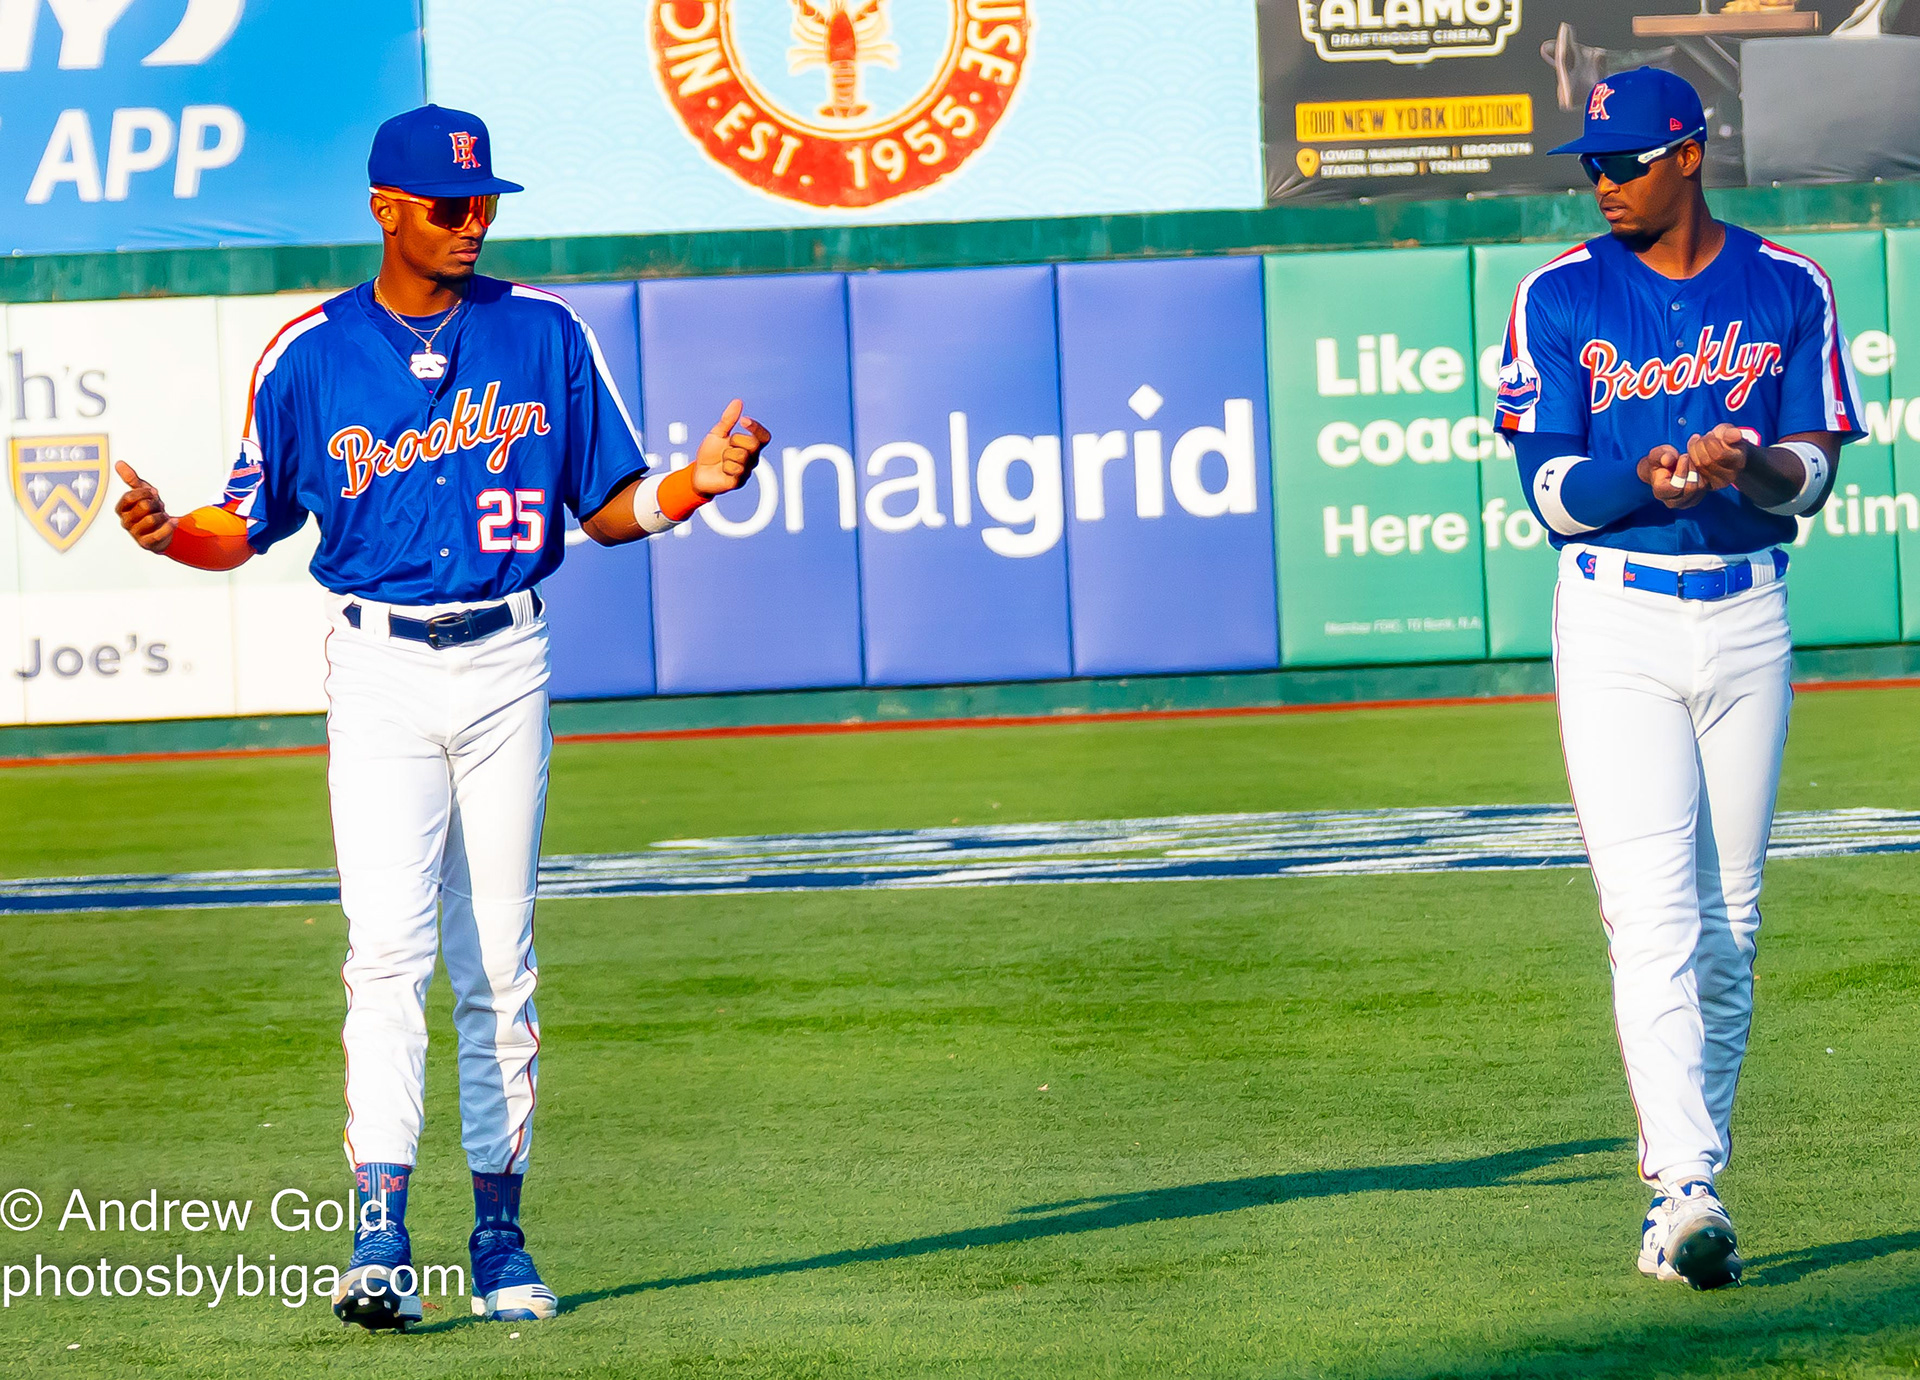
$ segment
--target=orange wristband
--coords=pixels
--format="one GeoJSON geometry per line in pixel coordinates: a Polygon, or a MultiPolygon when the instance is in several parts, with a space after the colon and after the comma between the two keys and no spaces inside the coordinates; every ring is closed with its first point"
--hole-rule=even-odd
{"type": "Polygon", "coordinates": [[[163,554],[181,564],[206,571],[226,571],[238,567],[254,554],[246,539],[246,520],[217,506],[197,509],[178,520],[171,540],[163,554]]]}
{"type": "Polygon", "coordinates": [[[693,484],[691,465],[672,472],[662,480],[657,491],[657,498],[662,514],[674,523],[684,521],[700,508],[710,501],[710,496],[700,493],[693,484]]]}

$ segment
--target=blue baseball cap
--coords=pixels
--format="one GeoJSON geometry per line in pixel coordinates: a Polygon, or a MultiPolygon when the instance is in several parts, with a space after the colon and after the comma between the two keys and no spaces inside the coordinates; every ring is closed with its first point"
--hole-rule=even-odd
{"type": "Polygon", "coordinates": [[[386,120],[376,132],[368,162],[369,185],[393,188],[423,196],[485,195],[523,191],[522,185],[492,176],[490,138],[486,125],[477,115],[429,104],[386,120]]]}
{"type": "Polygon", "coordinates": [[[1698,94],[1685,79],[1662,69],[1644,66],[1604,78],[1592,88],[1586,110],[1585,127],[1581,137],[1548,151],[1553,154],[1608,154],[1642,152],[1689,137],[1705,140],[1707,120],[1698,94]]]}

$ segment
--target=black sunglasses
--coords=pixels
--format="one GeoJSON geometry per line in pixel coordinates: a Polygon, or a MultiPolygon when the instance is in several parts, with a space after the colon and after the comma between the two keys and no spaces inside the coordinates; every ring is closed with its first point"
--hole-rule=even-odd
{"type": "Polygon", "coordinates": [[[1612,154],[1581,154],[1579,161],[1590,181],[1597,186],[1603,175],[1617,185],[1623,185],[1649,174],[1653,164],[1677,152],[1681,147],[1702,137],[1706,131],[1701,129],[1682,135],[1665,145],[1644,151],[1612,154]]]}

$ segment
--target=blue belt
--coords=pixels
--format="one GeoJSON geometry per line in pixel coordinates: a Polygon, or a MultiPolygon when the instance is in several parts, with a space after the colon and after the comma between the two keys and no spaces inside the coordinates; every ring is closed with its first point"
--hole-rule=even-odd
{"type": "MultiPolygon", "coordinates": [[[[1717,601],[1753,588],[1754,570],[1750,560],[1717,568],[1677,571],[1627,561],[1624,567],[1623,586],[1693,601],[1717,601]]],[[[1596,579],[1597,554],[1583,551],[1576,560],[1585,579],[1596,579]]],[[[1769,552],[1777,580],[1784,576],[1789,563],[1787,552],[1776,548],[1769,552]]]]}
{"type": "MultiPolygon", "coordinates": [[[[511,626],[515,618],[509,604],[502,602],[474,608],[445,613],[424,620],[389,614],[389,635],[395,638],[423,643],[437,650],[467,644],[490,636],[511,626]]],[[[361,628],[363,608],[356,603],[348,603],[342,612],[350,627],[361,628]]],[[[533,613],[538,616],[543,606],[536,592],[533,596],[533,613]]]]}

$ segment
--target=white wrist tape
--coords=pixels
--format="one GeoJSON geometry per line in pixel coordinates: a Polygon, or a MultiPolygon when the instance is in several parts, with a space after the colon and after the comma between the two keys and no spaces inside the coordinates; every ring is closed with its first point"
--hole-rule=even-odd
{"type": "Polygon", "coordinates": [[[1569,455],[1552,459],[1541,466],[1533,480],[1533,496],[1540,513],[1552,530],[1563,536],[1575,536],[1596,530],[1596,526],[1582,523],[1565,508],[1561,490],[1567,477],[1575,467],[1587,461],[1590,457],[1569,455]]]}
{"type": "Polygon", "coordinates": [[[1763,506],[1763,511],[1784,516],[1801,516],[1814,510],[1825,496],[1831,468],[1825,453],[1814,443],[1802,441],[1782,442],[1778,448],[1792,452],[1802,460],[1805,474],[1804,483],[1798,492],[1780,504],[1763,506]]]}
{"type": "Polygon", "coordinates": [[[643,531],[651,535],[667,531],[679,524],[665,515],[659,501],[659,490],[666,474],[644,478],[635,489],[633,504],[634,518],[643,531]]]}

